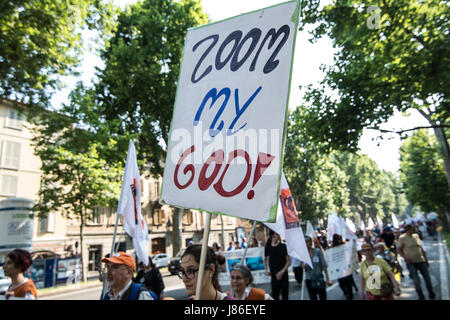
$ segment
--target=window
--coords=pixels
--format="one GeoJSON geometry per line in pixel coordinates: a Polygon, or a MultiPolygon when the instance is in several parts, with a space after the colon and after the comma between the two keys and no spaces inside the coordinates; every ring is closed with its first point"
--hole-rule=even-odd
{"type": "Polygon", "coordinates": [[[95,207],[94,210],[93,215],[92,213],[91,219],[90,219],[93,224],[101,224],[103,219],[102,218],[102,217],[105,213],[105,208],[99,207],[95,207]]]}
{"type": "Polygon", "coordinates": [[[156,225],[162,225],[164,222],[164,212],[160,209],[154,209],[153,218],[153,224],[156,225]]]}
{"type": "Polygon", "coordinates": [[[23,114],[18,112],[17,110],[12,109],[8,109],[7,112],[5,120],[5,127],[6,127],[18,130],[22,130],[24,121],[25,118],[23,114]]]}
{"type": "Polygon", "coordinates": [[[17,184],[18,178],[17,176],[5,175],[0,175],[0,193],[1,195],[12,196],[16,196],[17,192],[17,184]]]}
{"type": "Polygon", "coordinates": [[[88,249],[89,251],[89,255],[88,270],[91,271],[96,271],[97,265],[99,267],[102,256],[102,245],[90,245],[88,249]]]}
{"type": "Polygon", "coordinates": [[[3,141],[2,146],[2,160],[1,164],[3,168],[14,169],[19,169],[20,158],[21,144],[17,142],[7,141],[3,141]]]}
{"type": "Polygon", "coordinates": [[[155,181],[154,186],[155,190],[155,194],[156,198],[159,198],[159,187],[160,189],[159,185],[159,181],[155,181]]]}
{"type": "Polygon", "coordinates": [[[47,217],[45,218],[40,219],[39,224],[39,232],[42,233],[54,233],[55,231],[55,214],[53,213],[48,213],[47,217]]]}
{"type": "Polygon", "coordinates": [[[183,216],[183,224],[189,225],[193,224],[194,220],[193,222],[193,212],[189,210],[185,210],[183,216]]]}

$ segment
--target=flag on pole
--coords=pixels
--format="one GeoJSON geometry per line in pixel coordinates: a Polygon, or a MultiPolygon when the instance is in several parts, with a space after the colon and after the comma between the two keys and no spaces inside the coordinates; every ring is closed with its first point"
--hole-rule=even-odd
{"type": "Polygon", "coordinates": [[[381,230],[383,227],[383,223],[380,217],[377,215],[376,220],[377,218],[377,222],[381,230]]]}
{"type": "Polygon", "coordinates": [[[285,176],[283,171],[280,183],[280,197],[277,210],[277,218],[275,223],[266,223],[265,225],[286,240],[288,255],[302,261],[312,267],[311,259],[305,243],[304,236],[300,223],[292,196],[285,176]]]}
{"type": "Polygon", "coordinates": [[[348,226],[352,232],[356,233],[356,227],[354,223],[348,218],[346,218],[346,222],[348,226]]]}
{"type": "Polygon", "coordinates": [[[306,236],[308,236],[313,240],[315,237],[316,239],[316,235],[313,228],[312,224],[309,222],[311,221],[307,221],[306,234],[306,236]]]}
{"type": "Polygon", "coordinates": [[[140,177],[138,167],[135,147],[133,141],[130,140],[126,164],[123,179],[117,213],[120,214],[124,217],[124,229],[132,239],[137,258],[147,266],[149,261],[148,254],[148,246],[149,240],[147,224],[146,223],[142,216],[141,209],[141,192],[140,177]]]}
{"type": "Polygon", "coordinates": [[[399,228],[399,223],[397,218],[395,214],[393,212],[391,215],[392,219],[392,223],[394,228],[397,229],[399,228]]]}
{"type": "Polygon", "coordinates": [[[332,241],[333,237],[334,234],[338,234],[342,235],[341,224],[340,218],[338,217],[336,213],[330,213],[328,216],[327,232],[329,241],[332,241]]]}
{"type": "Polygon", "coordinates": [[[356,240],[358,240],[358,238],[355,233],[356,232],[353,232],[347,223],[342,217],[337,217],[340,219],[341,225],[341,233],[340,233],[343,239],[356,240]]]}
{"type": "Polygon", "coordinates": [[[360,221],[360,226],[361,230],[366,230],[365,224],[363,220],[360,221]]]}
{"type": "Polygon", "coordinates": [[[371,217],[369,217],[367,229],[370,230],[374,230],[372,229],[376,226],[375,225],[371,217]]]}

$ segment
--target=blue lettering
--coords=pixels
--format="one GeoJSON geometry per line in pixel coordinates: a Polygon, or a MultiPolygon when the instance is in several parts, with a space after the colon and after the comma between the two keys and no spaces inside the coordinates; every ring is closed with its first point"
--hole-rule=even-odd
{"type": "Polygon", "coordinates": [[[197,112],[193,122],[194,126],[197,126],[199,122],[202,113],[205,105],[210,98],[212,101],[209,109],[211,109],[215,102],[223,95],[225,95],[225,98],[211,125],[209,133],[211,137],[215,137],[223,129],[224,123],[222,120],[217,128],[218,129],[214,129],[216,123],[223,112],[227,104],[231,94],[231,90],[228,88],[223,88],[217,95],[217,89],[213,88],[207,93],[202,102],[197,112]]]}
{"type": "Polygon", "coordinates": [[[259,92],[261,91],[262,87],[260,86],[247,101],[240,110],[239,103],[239,89],[235,89],[235,106],[236,116],[230,126],[227,132],[228,136],[232,135],[236,133],[245,127],[247,123],[245,123],[242,127],[235,131],[232,130],[237,121],[240,117],[242,115],[259,92]]]}

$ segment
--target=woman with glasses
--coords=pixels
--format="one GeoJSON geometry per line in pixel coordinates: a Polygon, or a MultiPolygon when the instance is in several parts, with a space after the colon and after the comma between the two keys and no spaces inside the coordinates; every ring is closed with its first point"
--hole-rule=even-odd
{"type": "Polygon", "coordinates": [[[392,300],[393,298],[392,292],[398,297],[400,294],[400,288],[393,275],[391,266],[383,259],[374,256],[374,250],[371,244],[364,243],[361,249],[361,253],[365,256],[365,260],[360,263],[361,300],[364,300],[366,296],[368,300],[392,300]]]}
{"type": "MultiPolygon", "coordinates": [[[[200,300],[235,300],[235,299],[221,292],[221,288],[219,284],[218,275],[219,272],[218,257],[214,252],[212,248],[207,247],[205,263],[205,268],[202,283],[202,290],[200,300]]],[[[180,270],[178,274],[179,278],[183,280],[189,299],[193,299],[197,291],[197,282],[200,266],[199,267],[202,245],[196,244],[188,247],[182,256],[180,270]]]]}
{"type": "Polygon", "coordinates": [[[273,300],[273,298],[262,289],[255,288],[249,287],[253,282],[253,277],[250,269],[246,266],[239,264],[234,264],[230,273],[231,279],[231,291],[226,293],[231,296],[237,300],[273,300]]]}

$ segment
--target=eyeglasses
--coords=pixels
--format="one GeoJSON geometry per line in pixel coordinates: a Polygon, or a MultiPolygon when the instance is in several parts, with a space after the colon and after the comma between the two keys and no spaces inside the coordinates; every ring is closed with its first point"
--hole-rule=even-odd
{"type": "MultiPolygon", "coordinates": [[[[195,269],[189,269],[185,271],[184,269],[180,268],[180,269],[177,274],[180,279],[184,279],[183,278],[184,275],[188,280],[192,280],[195,276],[195,273],[199,271],[199,268],[195,269]]],[[[210,265],[211,264],[206,264],[205,267],[205,269],[209,267],[210,265]]]]}

